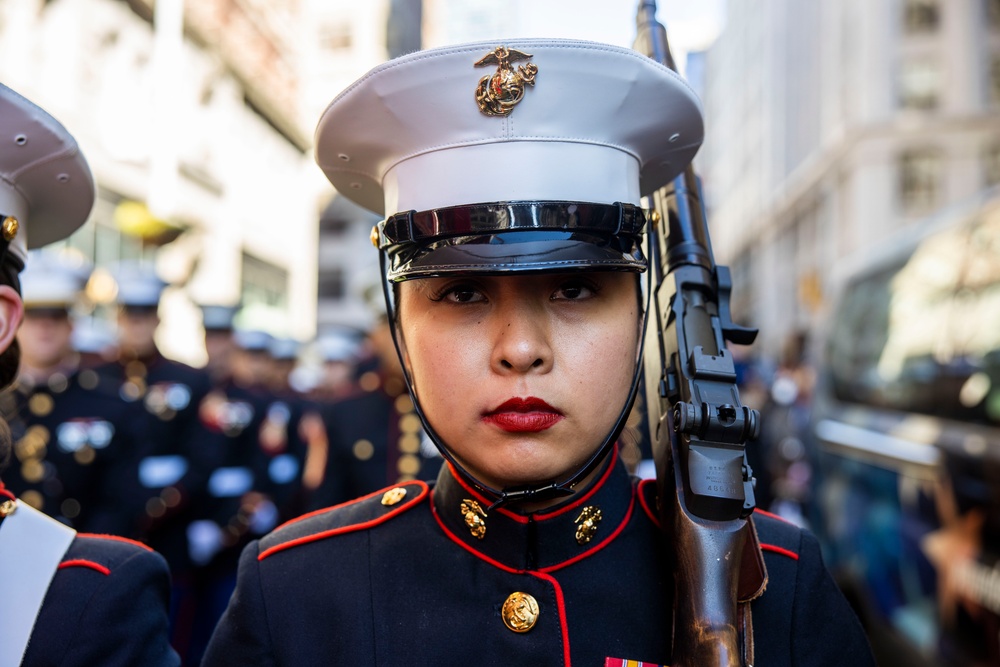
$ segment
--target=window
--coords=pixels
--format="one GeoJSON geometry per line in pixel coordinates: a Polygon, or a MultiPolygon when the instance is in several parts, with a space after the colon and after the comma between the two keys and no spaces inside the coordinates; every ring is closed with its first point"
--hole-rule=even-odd
{"type": "Polygon", "coordinates": [[[990,67],[990,79],[988,83],[990,92],[989,99],[996,103],[1000,103],[1000,55],[994,55],[990,67]]]}
{"type": "Polygon", "coordinates": [[[353,42],[350,23],[343,21],[324,25],[320,31],[319,40],[321,48],[327,51],[342,51],[351,48],[353,42]]]}
{"type": "Polygon", "coordinates": [[[903,63],[900,69],[898,85],[899,107],[906,109],[914,109],[925,110],[937,108],[938,103],[940,84],[940,70],[937,64],[928,60],[911,60],[903,63]]]}
{"type": "Polygon", "coordinates": [[[938,185],[940,178],[941,162],[937,151],[931,150],[915,150],[903,153],[899,160],[899,188],[900,200],[903,211],[908,214],[925,213],[933,209],[937,202],[938,196],[938,185]]]}
{"type": "Polygon", "coordinates": [[[932,32],[936,30],[940,21],[939,0],[904,0],[903,21],[905,32],[912,34],[932,32]]]}
{"type": "Polygon", "coordinates": [[[1000,0],[984,0],[986,13],[986,17],[989,27],[994,30],[1000,29],[1000,0]]]}
{"type": "Polygon", "coordinates": [[[252,255],[244,253],[242,264],[243,301],[244,305],[258,304],[280,308],[284,308],[287,304],[288,282],[289,277],[287,270],[252,255]]]}
{"type": "Polygon", "coordinates": [[[991,187],[1000,184],[1000,140],[989,146],[983,151],[982,160],[983,187],[991,187]]]}
{"type": "Polygon", "coordinates": [[[321,271],[318,277],[318,298],[322,299],[327,298],[344,298],[346,285],[343,268],[331,268],[326,270],[321,271]]]}

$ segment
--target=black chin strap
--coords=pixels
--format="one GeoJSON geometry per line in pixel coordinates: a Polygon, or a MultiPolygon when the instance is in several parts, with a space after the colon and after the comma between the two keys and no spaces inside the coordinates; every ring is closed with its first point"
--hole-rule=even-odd
{"type": "Polygon", "coordinates": [[[392,338],[399,358],[405,382],[413,400],[415,411],[421,421],[425,431],[441,454],[467,482],[492,501],[487,511],[512,503],[539,502],[566,497],[574,493],[574,487],[595,470],[613,449],[616,442],[624,427],[637,395],[641,374],[643,343],[648,322],[651,289],[647,288],[636,362],[628,398],[613,428],[593,455],[566,480],[496,489],[480,481],[460,464],[430,424],[423,411],[408,370],[405,365],[396,325],[396,307],[391,284],[386,278],[386,252],[379,252],[382,284],[392,338]]]}

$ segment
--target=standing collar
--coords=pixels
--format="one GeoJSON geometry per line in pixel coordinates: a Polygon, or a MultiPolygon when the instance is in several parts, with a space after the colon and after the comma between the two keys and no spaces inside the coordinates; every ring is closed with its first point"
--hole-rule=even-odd
{"type": "Polygon", "coordinates": [[[443,466],[432,495],[432,506],[438,523],[450,538],[468,550],[504,569],[554,571],[597,552],[618,536],[637,507],[633,481],[620,458],[616,447],[613,454],[602,466],[590,486],[557,505],[538,512],[520,513],[513,507],[503,507],[487,512],[489,501],[458,476],[450,464],[443,466]]]}

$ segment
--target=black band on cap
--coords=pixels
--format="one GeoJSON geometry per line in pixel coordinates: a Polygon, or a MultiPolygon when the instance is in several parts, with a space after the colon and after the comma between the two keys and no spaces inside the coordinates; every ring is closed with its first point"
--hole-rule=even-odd
{"type": "Polygon", "coordinates": [[[645,214],[642,208],[629,204],[598,204],[574,202],[502,202],[450,207],[419,212],[413,211],[395,214],[380,224],[379,249],[395,245],[426,241],[452,235],[478,235],[519,230],[543,230],[638,235],[645,223],[645,214]]]}
{"type": "Polygon", "coordinates": [[[478,204],[396,214],[378,225],[378,246],[388,257],[387,276],[390,281],[458,274],[596,270],[645,271],[646,263],[642,251],[641,237],[646,218],[644,210],[631,204],[603,204],[572,202],[539,202],[527,201],[478,204]]]}

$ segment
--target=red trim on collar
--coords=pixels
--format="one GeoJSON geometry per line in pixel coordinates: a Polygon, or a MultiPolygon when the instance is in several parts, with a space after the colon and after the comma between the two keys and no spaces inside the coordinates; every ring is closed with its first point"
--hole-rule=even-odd
{"type": "Polygon", "coordinates": [[[110,575],[110,569],[105,566],[89,560],[81,559],[75,559],[61,562],[57,569],[61,569],[73,567],[85,567],[96,571],[104,575],[110,575]]]}
{"type": "MultiPolygon", "coordinates": [[[[550,518],[556,517],[577,507],[591,498],[605,483],[614,469],[618,458],[618,447],[617,442],[613,449],[612,458],[605,472],[597,483],[593,485],[587,493],[569,505],[551,513],[543,514],[542,511],[532,513],[536,521],[544,521],[550,518]]],[[[468,484],[456,471],[450,461],[446,463],[452,476],[476,501],[489,505],[490,501],[468,484]]],[[[527,516],[513,512],[502,507],[495,511],[519,523],[526,524],[529,520],[527,516]]]]}
{"type": "Polygon", "coordinates": [[[635,492],[633,491],[629,507],[624,518],[617,528],[606,538],[590,549],[581,553],[574,557],[560,563],[539,569],[540,572],[553,572],[577,562],[593,554],[602,549],[612,542],[624,529],[630,520],[635,506],[635,492]]]}
{"type": "Polygon", "coordinates": [[[796,553],[787,549],[774,545],[762,543],[761,542],[760,547],[762,551],[767,551],[786,556],[795,560],[799,560],[799,555],[796,553]]]}
{"type": "Polygon", "coordinates": [[[555,578],[546,574],[533,572],[529,572],[531,575],[547,581],[553,586],[555,592],[559,616],[563,647],[564,661],[564,667],[571,667],[570,646],[568,632],[568,624],[563,593],[561,586],[555,578]]]}
{"type": "Polygon", "coordinates": [[[143,543],[138,541],[116,535],[104,534],[78,533],[77,537],[81,538],[102,539],[116,541],[131,544],[142,548],[153,553],[154,549],[143,543]]]}
{"type": "Polygon", "coordinates": [[[6,498],[11,501],[15,501],[16,503],[16,498],[13,493],[7,490],[0,480],[0,495],[6,498]]]}
{"type": "Polygon", "coordinates": [[[654,507],[650,506],[647,500],[645,490],[650,485],[655,484],[656,480],[652,479],[643,479],[639,481],[637,492],[639,497],[640,504],[645,513],[658,529],[661,526],[659,517],[656,512],[654,507]]]}
{"type": "Polygon", "coordinates": [[[792,522],[785,518],[773,513],[763,510],[759,508],[755,508],[754,512],[783,522],[791,525],[795,525],[792,522]]]}
{"type": "MultiPolygon", "coordinates": [[[[381,524],[415,505],[429,494],[429,488],[426,482],[416,480],[406,485],[418,485],[422,491],[412,500],[392,509],[385,514],[370,521],[350,525],[328,530],[294,539],[271,547],[260,553],[257,559],[261,561],[274,554],[287,549],[304,544],[322,540],[339,534],[343,534],[373,527],[381,524]]],[[[377,495],[382,492],[377,492],[351,502],[356,502],[365,498],[369,498],[373,495],[377,495]]]]}

